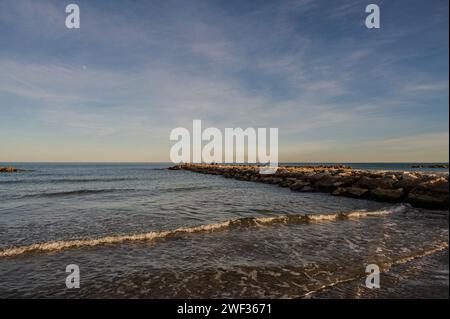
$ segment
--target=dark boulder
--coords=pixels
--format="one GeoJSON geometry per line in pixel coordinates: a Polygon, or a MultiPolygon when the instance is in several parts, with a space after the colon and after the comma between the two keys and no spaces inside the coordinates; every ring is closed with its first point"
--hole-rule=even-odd
{"type": "Polygon", "coordinates": [[[376,188],[392,188],[394,183],[398,181],[397,180],[394,175],[394,177],[381,177],[373,178],[365,176],[364,176],[354,185],[361,188],[375,189],[376,188]]]}
{"type": "Polygon", "coordinates": [[[333,195],[338,196],[342,196],[347,194],[347,188],[343,187],[339,187],[333,191],[332,194],[333,195]]]}
{"type": "Polygon", "coordinates": [[[348,196],[356,197],[358,198],[363,197],[368,194],[368,189],[357,187],[352,187],[354,186],[347,188],[347,190],[346,194],[350,195],[348,196]]]}
{"type": "Polygon", "coordinates": [[[314,186],[319,190],[326,191],[330,191],[344,184],[344,183],[341,177],[337,176],[328,175],[318,180],[314,183],[314,186]]]}
{"type": "Polygon", "coordinates": [[[433,209],[449,209],[449,197],[448,193],[435,193],[419,188],[415,188],[407,195],[406,201],[414,206],[433,209]]]}
{"type": "Polygon", "coordinates": [[[299,180],[298,180],[289,186],[291,190],[300,190],[304,188],[305,186],[309,186],[310,184],[310,183],[305,181],[299,180]]]}
{"type": "Polygon", "coordinates": [[[375,189],[370,191],[371,196],[375,199],[380,201],[393,202],[397,202],[403,199],[405,195],[405,191],[401,188],[395,189],[375,188],[375,189]]]}

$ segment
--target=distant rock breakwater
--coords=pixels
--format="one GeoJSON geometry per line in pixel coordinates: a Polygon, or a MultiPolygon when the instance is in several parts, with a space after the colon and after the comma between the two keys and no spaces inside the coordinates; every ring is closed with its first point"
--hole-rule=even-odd
{"type": "Polygon", "coordinates": [[[449,165],[447,164],[415,164],[410,166],[412,167],[410,168],[431,168],[448,169],[449,167],[449,165]]]}
{"type": "Polygon", "coordinates": [[[9,173],[22,172],[26,170],[16,168],[14,167],[0,167],[0,173],[9,173]]]}
{"type": "Polygon", "coordinates": [[[305,192],[325,192],[337,196],[369,199],[386,202],[405,202],[417,207],[435,209],[449,209],[449,194],[448,173],[433,173],[398,171],[374,171],[353,169],[347,166],[338,165],[334,166],[280,166],[275,174],[265,175],[259,173],[260,166],[254,165],[229,165],[207,164],[179,164],[169,168],[173,170],[187,170],[204,174],[221,175],[227,178],[233,178],[238,180],[276,184],[282,187],[287,187],[294,191],[305,192]]]}

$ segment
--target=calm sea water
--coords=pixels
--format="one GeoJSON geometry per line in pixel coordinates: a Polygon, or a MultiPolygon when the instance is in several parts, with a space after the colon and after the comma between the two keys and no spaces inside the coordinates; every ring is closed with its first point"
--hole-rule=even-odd
{"type": "MultiPolygon", "coordinates": [[[[265,184],[240,181],[184,171],[168,171],[169,164],[19,164],[14,165],[31,170],[25,173],[0,175],[0,298],[19,297],[90,297],[125,298],[262,297],[285,298],[312,297],[322,298],[389,297],[448,297],[448,211],[432,211],[397,205],[332,196],[328,194],[292,192],[288,189],[265,184]],[[364,287],[365,266],[376,263],[383,271],[380,289],[373,291],[364,287]],[[81,289],[66,289],[66,267],[69,263],[79,265],[81,274],[81,289]],[[335,213],[351,214],[347,219],[335,213]]],[[[356,168],[379,169],[410,169],[410,164],[349,164],[356,168]]]]}

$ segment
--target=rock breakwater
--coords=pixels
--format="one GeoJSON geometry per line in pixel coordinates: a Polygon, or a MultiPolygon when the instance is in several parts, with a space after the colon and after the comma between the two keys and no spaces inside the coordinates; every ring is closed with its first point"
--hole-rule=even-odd
{"type": "Polygon", "coordinates": [[[187,170],[199,173],[217,175],[221,175],[227,178],[233,178],[238,180],[276,184],[282,187],[289,187],[292,191],[307,192],[321,192],[330,193],[335,196],[343,196],[376,200],[379,201],[396,203],[401,202],[409,203],[416,207],[435,209],[449,209],[449,202],[448,173],[433,173],[398,171],[377,171],[353,169],[347,166],[338,165],[334,166],[280,166],[275,174],[264,175],[259,173],[260,166],[254,165],[230,165],[208,164],[180,164],[169,168],[173,170],[187,170]]]}
{"type": "Polygon", "coordinates": [[[14,167],[0,167],[0,173],[9,173],[22,172],[26,170],[19,169],[14,167]]]}

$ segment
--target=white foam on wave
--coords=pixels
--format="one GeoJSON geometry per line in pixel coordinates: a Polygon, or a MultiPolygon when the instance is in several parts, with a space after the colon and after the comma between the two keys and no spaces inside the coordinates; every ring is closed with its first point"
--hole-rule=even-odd
{"type": "Polygon", "coordinates": [[[268,225],[280,223],[300,222],[304,221],[309,222],[334,221],[344,219],[361,218],[375,216],[384,216],[393,213],[403,212],[408,207],[405,205],[401,205],[385,210],[368,212],[366,211],[357,211],[345,213],[309,215],[285,215],[269,217],[259,217],[230,220],[222,222],[189,227],[182,227],[174,230],[160,231],[154,231],[146,233],[126,235],[107,236],[98,238],[56,241],[52,242],[37,243],[25,246],[7,248],[0,251],[0,257],[12,257],[28,253],[43,252],[50,252],[59,251],[72,248],[91,247],[103,245],[116,244],[132,241],[151,241],[181,234],[208,232],[218,231],[235,227],[248,227],[262,225],[268,225]]]}

